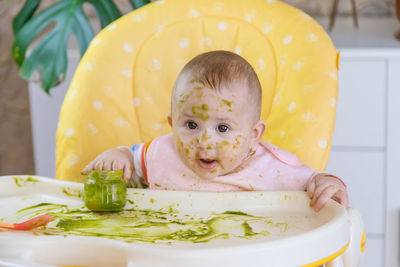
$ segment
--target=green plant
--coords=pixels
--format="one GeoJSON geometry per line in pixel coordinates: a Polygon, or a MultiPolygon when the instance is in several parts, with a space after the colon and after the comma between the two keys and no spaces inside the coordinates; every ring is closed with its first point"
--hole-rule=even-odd
{"type": "MultiPolygon", "coordinates": [[[[67,43],[68,39],[71,34],[75,35],[79,48],[82,57],[94,35],[94,32],[83,10],[83,4],[86,2],[92,5],[95,9],[99,19],[101,27],[103,28],[122,15],[120,11],[112,0],[59,0],[36,15],[35,12],[41,4],[41,0],[26,0],[22,8],[14,19],[13,24],[14,42],[12,48],[13,57],[20,68],[20,76],[25,79],[29,79],[36,69],[40,72],[42,88],[47,94],[54,87],[64,80],[68,64],[67,51],[67,43]],[[30,55],[27,57],[27,50],[37,36],[41,34],[43,30],[53,26],[53,28],[45,34],[33,49],[30,55]]],[[[150,0],[129,0],[133,9],[137,9],[150,2],[150,0]]]]}

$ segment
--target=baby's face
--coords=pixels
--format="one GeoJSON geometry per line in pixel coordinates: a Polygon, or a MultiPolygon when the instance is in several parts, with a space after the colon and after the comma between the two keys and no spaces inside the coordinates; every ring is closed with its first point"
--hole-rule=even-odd
{"type": "Polygon", "coordinates": [[[235,170],[249,156],[254,136],[253,129],[254,119],[252,119],[253,114],[249,114],[249,99],[247,95],[247,88],[244,90],[239,87],[243,84],[230,84],[228,88],[222,88],[218,91],[206,87],[195,81],[190,81],[179,86],[186,86],[181,90],[177,90],[178,94],[175,98],[174,107],[172,111],[172,120],[173,132],[178,153],[186,165],[199,176],[205,178],[211,178],[229,173],[235,170]]]}

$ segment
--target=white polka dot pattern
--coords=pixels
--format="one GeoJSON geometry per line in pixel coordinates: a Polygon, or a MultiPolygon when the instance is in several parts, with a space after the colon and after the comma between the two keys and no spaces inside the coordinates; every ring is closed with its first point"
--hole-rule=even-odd
{"type": "Polygon", "coordinates": [[[189,45],[189,41],[186,37],[185,39],[183,39],[179,42],[179,46],[182,48],[187,48],[189,45]]]}
{"type": "Polygon", "coordinates": [[[123,47],[124,51],[128,53],[132,53],[133,51],[132,45],[128,43],[124,43],[123,47]]]}
{"type": "Polygon", "coordinates": [[[140,98],[134,98],[133,101],[135,107],[139,107],[141,102],[140,98]]]}
{"type": "Polygon", "coordinates": [[[335,98],[331,98],[330,101],[331,106],[334,108],[336,108],[336,99],[335,98]]]}
{"type": "Polygon", "coordinates": [[[157,59],[153,59],[150,65],[150,69],[155,71],[157,70],[161,70],[161,66],[162,68],[160,61],[157,59]]]}
{"type": "Polygon", "coordinates": [[[222,22],[218,24],[218,29],[221,31],[225,31],[226,30],[228,26],[225,22],[222,22]]]}
{"type": "Polygon", "coordinates": [[[115,120],[115,125],[121,127],[128,127],[129,125],[129,123],[121,116],[119,117],[115,120]]]}
{"type": "Polygon", "coordinates": [[[208,37],[204,37],[203,40],[205,45],[209,46],[212,45],[212,40],[208,37]]]}
{"type": "Polygon", "coordinates": [[[88,127],[90,132],[93,134],[97,134],[98,132],[97,126],[96,128],[95,125],[91,123],[88,123],[88,127]]]}
{"type": "Polygon", "coordinates": [[[258,66],[260,70],[264,70],[266,66],[266,64],[264,60],[265,59],[260,58],[259,60],[258,58],[258,66]]]}
{"type": "Polygon", "coordinates": [[[69,160],[69,165],[74,165],[78,163],[80,159],[78,156],[74,155],[70,155],[69,160]]]}
{"type": "Polygon", "coordinates": [[[264,34],[269,34],[272,28],[272,24],[268,24],[266,25],[265,25],[263,30],[264,34]]]}
{"type": "Polygon", "coordinates": [[[307,39],[311,42],[317,42],[318,41],[318,37],[313,33],[309,33],[307,37],[307,39]]]}
{"type": "Polygon", "coordinates": [[[64,134],[66,137],[70,137],[74,135],[75,132],[73,128],[70,128],[66,130],[64,134]]]}
{"type": "Polygon", "coordinates": [[[296,107],[296,103],[292,102],[289,106],[288,110],[289,112],[293,112],[294,111],[296,107]]]}
{"type": "Polygon", "coordinates": [[[318,146],[323,149],[327,147],[327,140],[323,139],[319,139],[321,140],[318,140],[318,146]]]}
{"type": "Polygon", "coordinates": [[[71,100],[76,97],[77,93],[78,93],[76,89],[72,89],[71,91],[70,89],[68,96],[67,94],[67,99],[70,100],[71,100]]]}
{"type": "Polygon", "coordinates": [[[283,44],[287,45],[287,44],[291,43],[293,38],[292,35],[290,35],[286,36],[283,40],[283,44]]]}
{"type": "Polygon", "coordinates": [[[116,24],[114,23],[110,25],[106,28],[109,32],[110,31],[117,29],[116,28],[116,24]]]}
{"type": "Polygon", "coordinates": [[[95,100],[94,102],[93,100],[93,105],[94,109],[99,110],[101,110],[103,106],[101,101],[95,100]]]}
{"type": "Polygon", "coordinates": [[[242,48],[240,46],[236,46],[234,52],[239,55],[242,53],[242,48]]]}
{"type": "Polygon", "coordinates": [[[121,70],[120,73],[124,76],[129,78],[133,76],[132,75],[131,70],[125,69],[121,70]]]}
{"type": "Polygon", "coordinates": [[[194,9],[190,9],[190,16],[194,18],[196,18],[200,17],[200,12],[194,9]]]}

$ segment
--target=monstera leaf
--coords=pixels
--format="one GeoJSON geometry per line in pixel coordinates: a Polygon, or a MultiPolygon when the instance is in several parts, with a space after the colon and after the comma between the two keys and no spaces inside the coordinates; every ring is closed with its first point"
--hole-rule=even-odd
{"type": "MultiPolygon", "coordinates": [[[[67,43],[68,39],[71,34],[75,35],[81,55],[83,55],[94,35],[93,30],[84,12],[82,7],[85,2],[90,3],[95,8],[102,28],[121,16],[121,13],[112,0],[62,0],[55,3],[39,13],[35,15],[34,14],[40,4],[41,0],[26,0],[24,5],[19,14],[15,17],[13,22],[14,42],[12,48],[13,58],[20,67],[20,76],[28,80],[36,69],[40,72],[43,90],[48,93],[54,87],[64,79],[68,65],[67,52],[67,43]],[[26,54],[28,48],[39,34],[45,29],[53,26],[49,32],[45,34],[35,46],[28,57],[26,54]]],[[[146,0],[129,0],[134,10],[150,2],[146,0]]]]}

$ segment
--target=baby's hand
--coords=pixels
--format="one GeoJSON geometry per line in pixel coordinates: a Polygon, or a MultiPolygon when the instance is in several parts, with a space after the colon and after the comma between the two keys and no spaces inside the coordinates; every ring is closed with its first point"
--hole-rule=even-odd
{"type": "Polygon", "coordinates": [[[348,195],[346,187],[342,181],[335,176],[323,173],[321,173],[314,176],[309,182],[307,186],[307,192],[311,199],[310,206],[314,208],[315,211],[319,211],[325,204],[331,198],[341,204],[346,208],[348,207],[348,195]]]}
{"type": "Polygon", "coordinates": [[[107,171],[114,170],[123,170],[123,177],[126,183],[128,182],[132,174],[133,168],[133,157],[129,147],[118,147],[118,148],[107,150],[98,156],[83,169],[83,174],[87,174],[88,170],[103,170],[107,171]]]}

